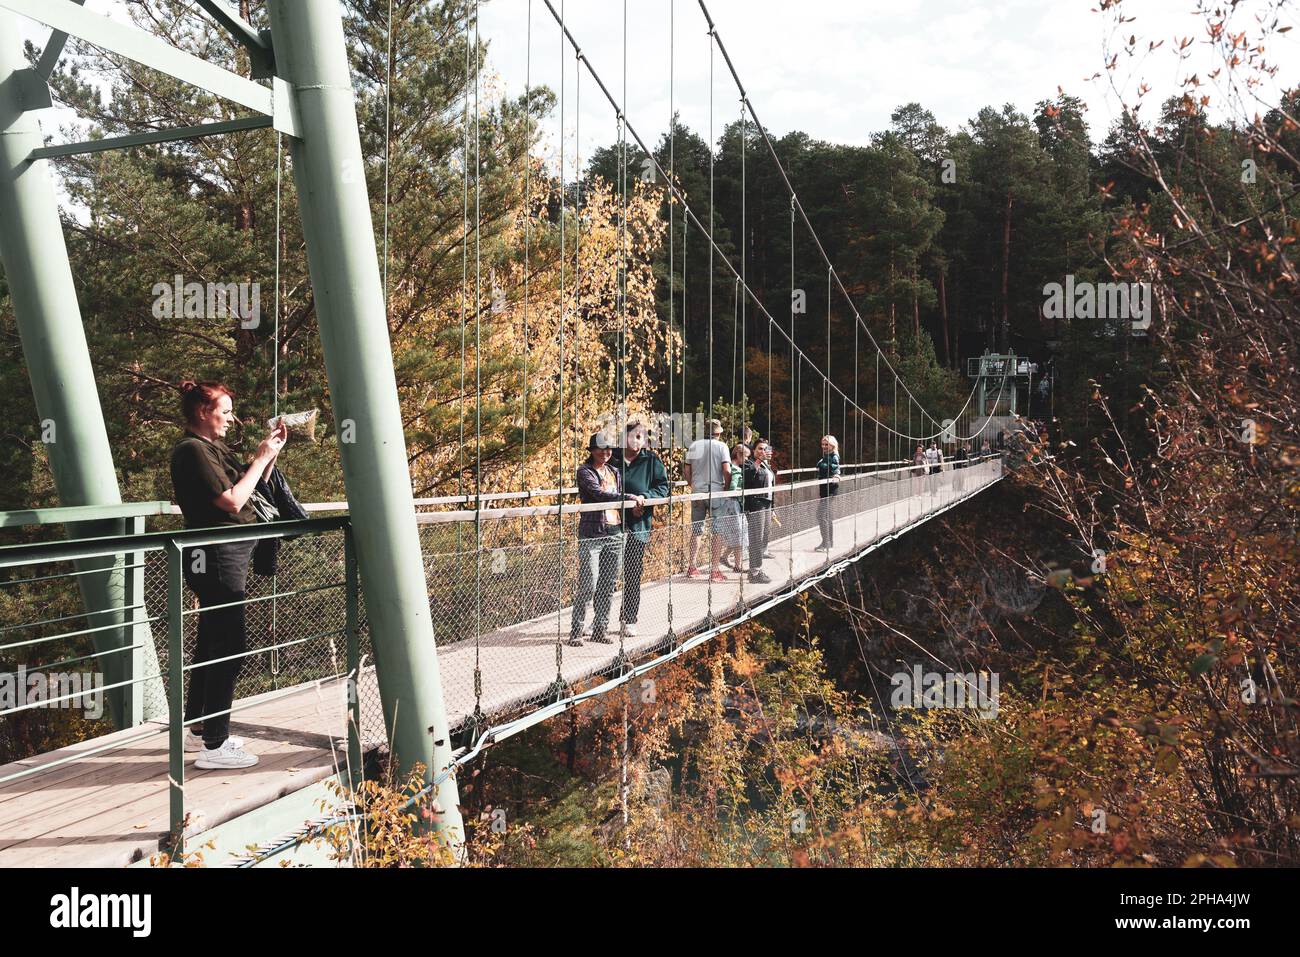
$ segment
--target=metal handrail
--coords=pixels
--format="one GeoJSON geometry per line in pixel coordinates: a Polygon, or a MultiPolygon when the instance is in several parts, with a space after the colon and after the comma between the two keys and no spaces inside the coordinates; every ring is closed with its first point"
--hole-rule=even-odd
{"type": "Polygon", "coordinates": [[[88,694],[100,693],[118,688],[129,687],[158,679],[162,677],[160,673],[99,686],[92,689],[80,691],[52,698],[42,698],[38,701],[16,706],[7,709],[2,713],[5,717],[28,710],[45,707],[63,702],[86,697],[88,694]]]}
{"type": "MultiPolygon", "coordinates": [[[[79,577],[93,575],[101,575],[110,569],[95,568],[60,573],[23,579],[15,579],[0,581],[0,587],[7,587],[28,584],[32,584],[59,579],[79,577]]],[[[110,571],[125,571],[144,567],[144,563],[129,563],[122,565],[115,565],[110,571]]]]}
{"type": "MultiPolygon", "coordinates": [[[[241,660],[271,651],[281,650],[324,638],[342,637],[346,634],[346,628],[338,628],[329,630],[298,639],[293,639],[283,642],[219,658],[209,659],[205,661],[184,665],[181,670],[188,672],[231,661],[241,660]]],[[[203,719],[192,719],[184,724],[198,723],[203,719]]]]}
{"type": "MultiPolygon", "coordinates": [[[[81,637],[113,630],[121,629],[129,625],[147,624],[162,620],[159,616],[140,619],[131,619],[106,625],[72,631],[44,637],[13,642],[0,646],[0,651],[4,651],[76,637],[81,637]]],[[[112,610],[125,612],[135,610],[145,607],[141,605],[132,605],[112,610]]]]}
{"type": "Polygon", "coordinates": [[[278,592],[246,599],[196,608],[183,609],[182,616],[190,616],[209,611],[214,611],[243,606],[248,606],[278,599],[298,596],[347,586],[345,581],[340,581],[320,585],[307,587],[286,592],[278,592]]]}
{"type": "Polygon", "coordinates": [[[342,529],[351,523],[347,516],[336,517],[253,524],[220,528],[191,529],[57,541],[0,546],[0,569],[38,563],[113,556],[129,552],[161,551],[174,542],[184,546],[199,546],[302,535],[342,529]]]}
{"type": "Polygon", "coordinates": [[[12,625],[0,626],[0,634],[24,628],[31,628],[68,621],[75,618],[107,614],[119,614],[123,612],[144,608],[142,604],[79,612],[34,622],[12,625]]]}
{"type": "Polygon", "coordinates": [[[163,501],[127,503],[105,505],[67,506],[6,511],[0,511],[0,528],[102,521],[140,517],[158,516],[171,514],[172,503],[163,501]]]}
{"type": "Polygon", "coordinates": [[[145,646],[142,641],[102,651],[49,663],[44,663],[36,667],[28,667],[28,671],[41,671],[46,672],[72,664],[94,659],[107,657],[116,654],[135,651],[145,646]]]}
{"type": "MultiPolygon", "coordinates": [[[[418,525],[474,522],[476,516],[481,519],[521,518],[561,514],[571,515],[619,508],[620,502],[608,503],[570,504],[527,506],[509,508],[420,513],[414,516],[418,525]]],[[[694,492],[663,498],[645,499],[644,504],[649,507],[700,501],[719,501],[731,498],[745,499],[761,494],[752,488],[730,491],[694,492]]],[[[930,463],[920,466],[910,463],[903,467],[840,477],[846,482],[893,476],[900,479],[908,476],[916,468],[932,468],[930,463]]],[[[827,479],[815,479],[771,486],[765,494],[786,493],[825,486],[827,479]]],[[[967,468],[994,456],[975,456],[966,460],[951,459],[936,464],[943,470],[954,470],[962,460],[967,468]]]]}

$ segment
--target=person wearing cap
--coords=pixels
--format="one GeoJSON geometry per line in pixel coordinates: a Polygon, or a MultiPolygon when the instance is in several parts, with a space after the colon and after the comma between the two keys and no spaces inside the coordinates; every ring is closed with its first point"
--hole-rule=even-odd
{"type": "MultiPolygon", "coordinates": [[[[646,429],[640,421],[632,421],[625,427],[623,447],[614,451],[610,464],[618,471],[624,494],[638,495],[645,499],[663,499],[669,496],[669,482],[664,464],[656,453],[646,447],[646,429]]],[[[624,635],[636,635],[645,552],[651,539],[653,506],[645,505],[626,510],[625,518],[626,532],[623,566],[623,592],[620,610],[620,622],[624,635]]]]}
{"type": "MultiPolygon", "coordinates": [[[[729,484],[731,476],[731,455],[727,447],[720,439],[723,430],[720,420],[710,419],[706,422],[709,437],[695,440],[688,449],[684,469],[684,478],[690,483],[692,492],[699,495],[724,491],[729,484]]],[[[710,510],[710,500],[705,498],[691,501],[692,522],[690,555],[687,576],[693,578],[700,574],[697,564],[700,544],[705,519],[710,510]]],[[[726,581],[720,569],[721,538],[711,534],[712,565],[710,578],[714,581],[726,581]]]]}
{"type": "Polygon", "coordinates": [[[581,505],[604,503],[611,507],[581,512],[579,524],[579,579],[573,602],[569,645],[581,646],[587,602],[593,603],[591,641],[598,643],[613,643],[606,631],[623,543],[623,502],[644,509],[643,496],[623,493],[620,472],[609,464],[612,452],[601,433],[595,433],[589,439],[589,457],[577,467],[576,478],[581,505]],[[597,577],[593,584],[592,565],[594,560],[599,566],[597,577]]]}
{"type": "Polygon", "coordinates": [[[960,470],[965,468],[971,456],[971,452],[967,443],[958,443],[954,456],[953,475],[953,485],[954,491],[960,493],[964,491],[964,478],[960,470]]]}

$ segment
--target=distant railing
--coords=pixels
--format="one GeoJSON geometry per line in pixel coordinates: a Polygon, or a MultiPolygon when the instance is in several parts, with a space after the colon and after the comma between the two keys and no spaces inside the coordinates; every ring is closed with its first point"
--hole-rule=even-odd
{"type": "MultiPolygon", "coordinates": [[[[413,503],[417,509],[462,504],[486,503],[576,496],[579,490],[575,486],[560,488],[551,487],[512,492],[487,493],[481,496],[462,495],[415,498],[413,503]]],[[[120,517],[124,515],[180,515],[179,506],[169,502],[152,502],[118,506],[102,506],[103,513],[88,514],[86,518],[67,517],[62,519],[50,517],[43,520],[13,521],[13,525],[32,524],[48,524],[58,521],[80,521],[95,517],[101,518],[120,517]],[[112,510],[121,510],[120,516],[112,510]]],[[[882,473],[893,467],[910,465],[910,460],[893,460],[867,463],[846,463],[841,466],[842,475],[853,477],[882,473]]],[[[346,500],[333,502],[303,503],[303,507],[308,513],[349,511],[346,500]]],[[[0,527],[6,527],[5,516],[48,516],[68,510],[53,508],[0,514],[0,527]]],[[[817,472],[816,467],[779,470],[774,473],[778,480],[790,476],[817,472]]],[[[673,489],[686,487],[689,483],[675,480],[672,484],[673,489]]]]}

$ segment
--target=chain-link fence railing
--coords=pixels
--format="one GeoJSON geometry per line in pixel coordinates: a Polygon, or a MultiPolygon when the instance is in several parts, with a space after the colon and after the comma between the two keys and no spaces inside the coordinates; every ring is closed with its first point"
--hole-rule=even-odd
{"type": "MultiPolygon", "coordinates": [[[[417,516],[448,721],[454,730],[476,713],[493,720],[554,700],[587,678],[612,672],[732,617],[980,490],[1001,477],[1001,459],[990,458],[939,470],[904,467],[844,475],[831,495],[826,484],[803,480],[774,486],[772,508],[754,510],[735,493],[716,493],[703,499],[681,494],[654,506],[651,532],[586,539],[579,537],[580,506],[566,503],[560,515],[552,505],[465,512],[427,512],[417,516]]],[[[346,573],[342,528],[281,541],[275,577],[249,576],[248,647],[236,690],[236,702],[345,675],[346,598],[339,587],[346,573]]],[[[76,580],[64,578],[0,590],[0,627],[16,630],[21,620],[34,621],[76,615],[76,580]]],[[[163,677],[168,677],[167,558],[161,547],[144,552],[144,611],[163,677]]],[[[362,577],[358,623],[361,671],[357,686],[364,748],[385,743],[383,716],[366,618],[362,577]]],[[[145,685],[150,713],[166,713],[163,684],[145,685]]],[[[184,616],[184,648],[189,661],[195,651],[197,614],[184,616]]],[[[92,655],[88,638],[81,636],[58,650],[69,659],[92,655]]],[[[37,579],[62,566],[47,565],[21,573],[37,579]]],[[[87,736],[106,733],[106,725],[89,722],[81,728],[87,736]]],[[[186,588],[186,608],[196,607],[186,588]]]]}
{"type": "MultiPolygon", "coordinates": [[[[138,605],[89,615],[83,609],[76,558],[40,560],[40,545],[32,563],[11,565],[0,570],[0,765],[108,734],[114,729],[104,701],[113,676],[104,663],[131,656],[130,644],[152,645],[157,662],[148,675],[125,672],[129,691],[143,698],[143,714],[157,723],[168,719],[169,651],[167,531],[121,539],[134,550],[107,557],[128,580],[122,603],[130,602],[132,573],[140,569],[138,605]],[[62,702],[57,691],[74,685],[92,693],[62,702]],[[120,640],[124,649],[96,652],[96,638],[120,640]],[[134,613],[133,623],[120,624],[134,613]]],[[[246,594],[247,656],[241,660],[232,718],[236,723],[253,698],[298,688],[308,691],[321,682],[339,681],[339,704],[346,698],[343,682],[347,674],[345,529],[336,527],[280,539],[274,576],[248,575],[246,594]]],[[[356,684],[363,749],[386,743],[363,595],[359,595],[357,638],[362,675],[356,684]]],[[[188,586],[183,586],[183,645],[186,663],[193,667],[198,625],[197,601],[188,586]]],[[[331,706],[318,733],[338,739],[346,734],[345,714],[331,706]]],[[[79,543],[49,542],[50,547],[74,550],[79,543]]]]}
{"type": "MultiPolygon", "coordinates": [[[[340,584],[346,577],[343,530],[281,540],[274,576],[248,575],[246,621],[249,656],[243,661],[235,692],[236,701],[346,675],[345,649],[346,600],[340,584]]],[[[365,669],[374,666],[363,596],[358,628],[364,675],[356,684],[362,711],[363,746],[372,747],[383,742],[383,720],[377,685],[364,674],[365,669]]],[[[166,554],[160,551],[148,553],[146,561],[146,603],[150,616],[161,617],[151,625],[161,666],[166,670],[168,653],[168,623],[166,619],[168,587],[166,554]]],[[[184,617],[184,647],[187,661],[192,661],[197,642],[198,615],[184,617]]],[[[186,608],[198,605],[187,587],[186,608]]]]}
{"type": "Polygon", "coordinates": [[[643,541],[633,532],[596,539],[580,538],[578,506],[499,509],[474,513],[425,513],[419,521],[449,723],[455,728],[477,713],[492,720],[555,700],[583,680],[616,671],[621,663],[649,657],[687,636],[721,622],[766,599],[977,492],[1001,476],[1001,459],[990,458],[967,464],[895,469],[844,476],[835,488],[813,481],[776,486],[771,509],[741,511],[740,496],[719,493],[700,501],[684,495],[654,506],[653,528],[643,541]],[[719,566],[713,564],[715,542],[722,554],[719,566]]]}

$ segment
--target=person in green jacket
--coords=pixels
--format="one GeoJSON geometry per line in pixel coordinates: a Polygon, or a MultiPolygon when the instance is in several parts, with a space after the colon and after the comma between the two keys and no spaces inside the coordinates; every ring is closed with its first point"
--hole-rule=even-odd
{"type": "Polygon", "coordinates": [[[822,484],[819,490],[818,520],[822,540],[816,550],[831,552],[834,548],[834,525],[832,497],[838,493],[840,480],[840,462],[838,441],[834,435],[825,435],[821,441],[822,458],[817,462],[818,478],[822,484]]]}
{"type": "MultiPolygon", "coordinates": [[[[631,421],[625,428],[624,448],[615,450],[611,464],[621,472],[624,493],[650,499],[668,498],[670,488],[665,466],[657,454],[647,448],[646,430],[640,421],[631,421]]],[[[624,635],[635,636],[640,603],[640,594],[645,552],[651,539],[653,506],[646,505],[627,509],[623,578],[623,592],[620,617],[624,635]]]]}

